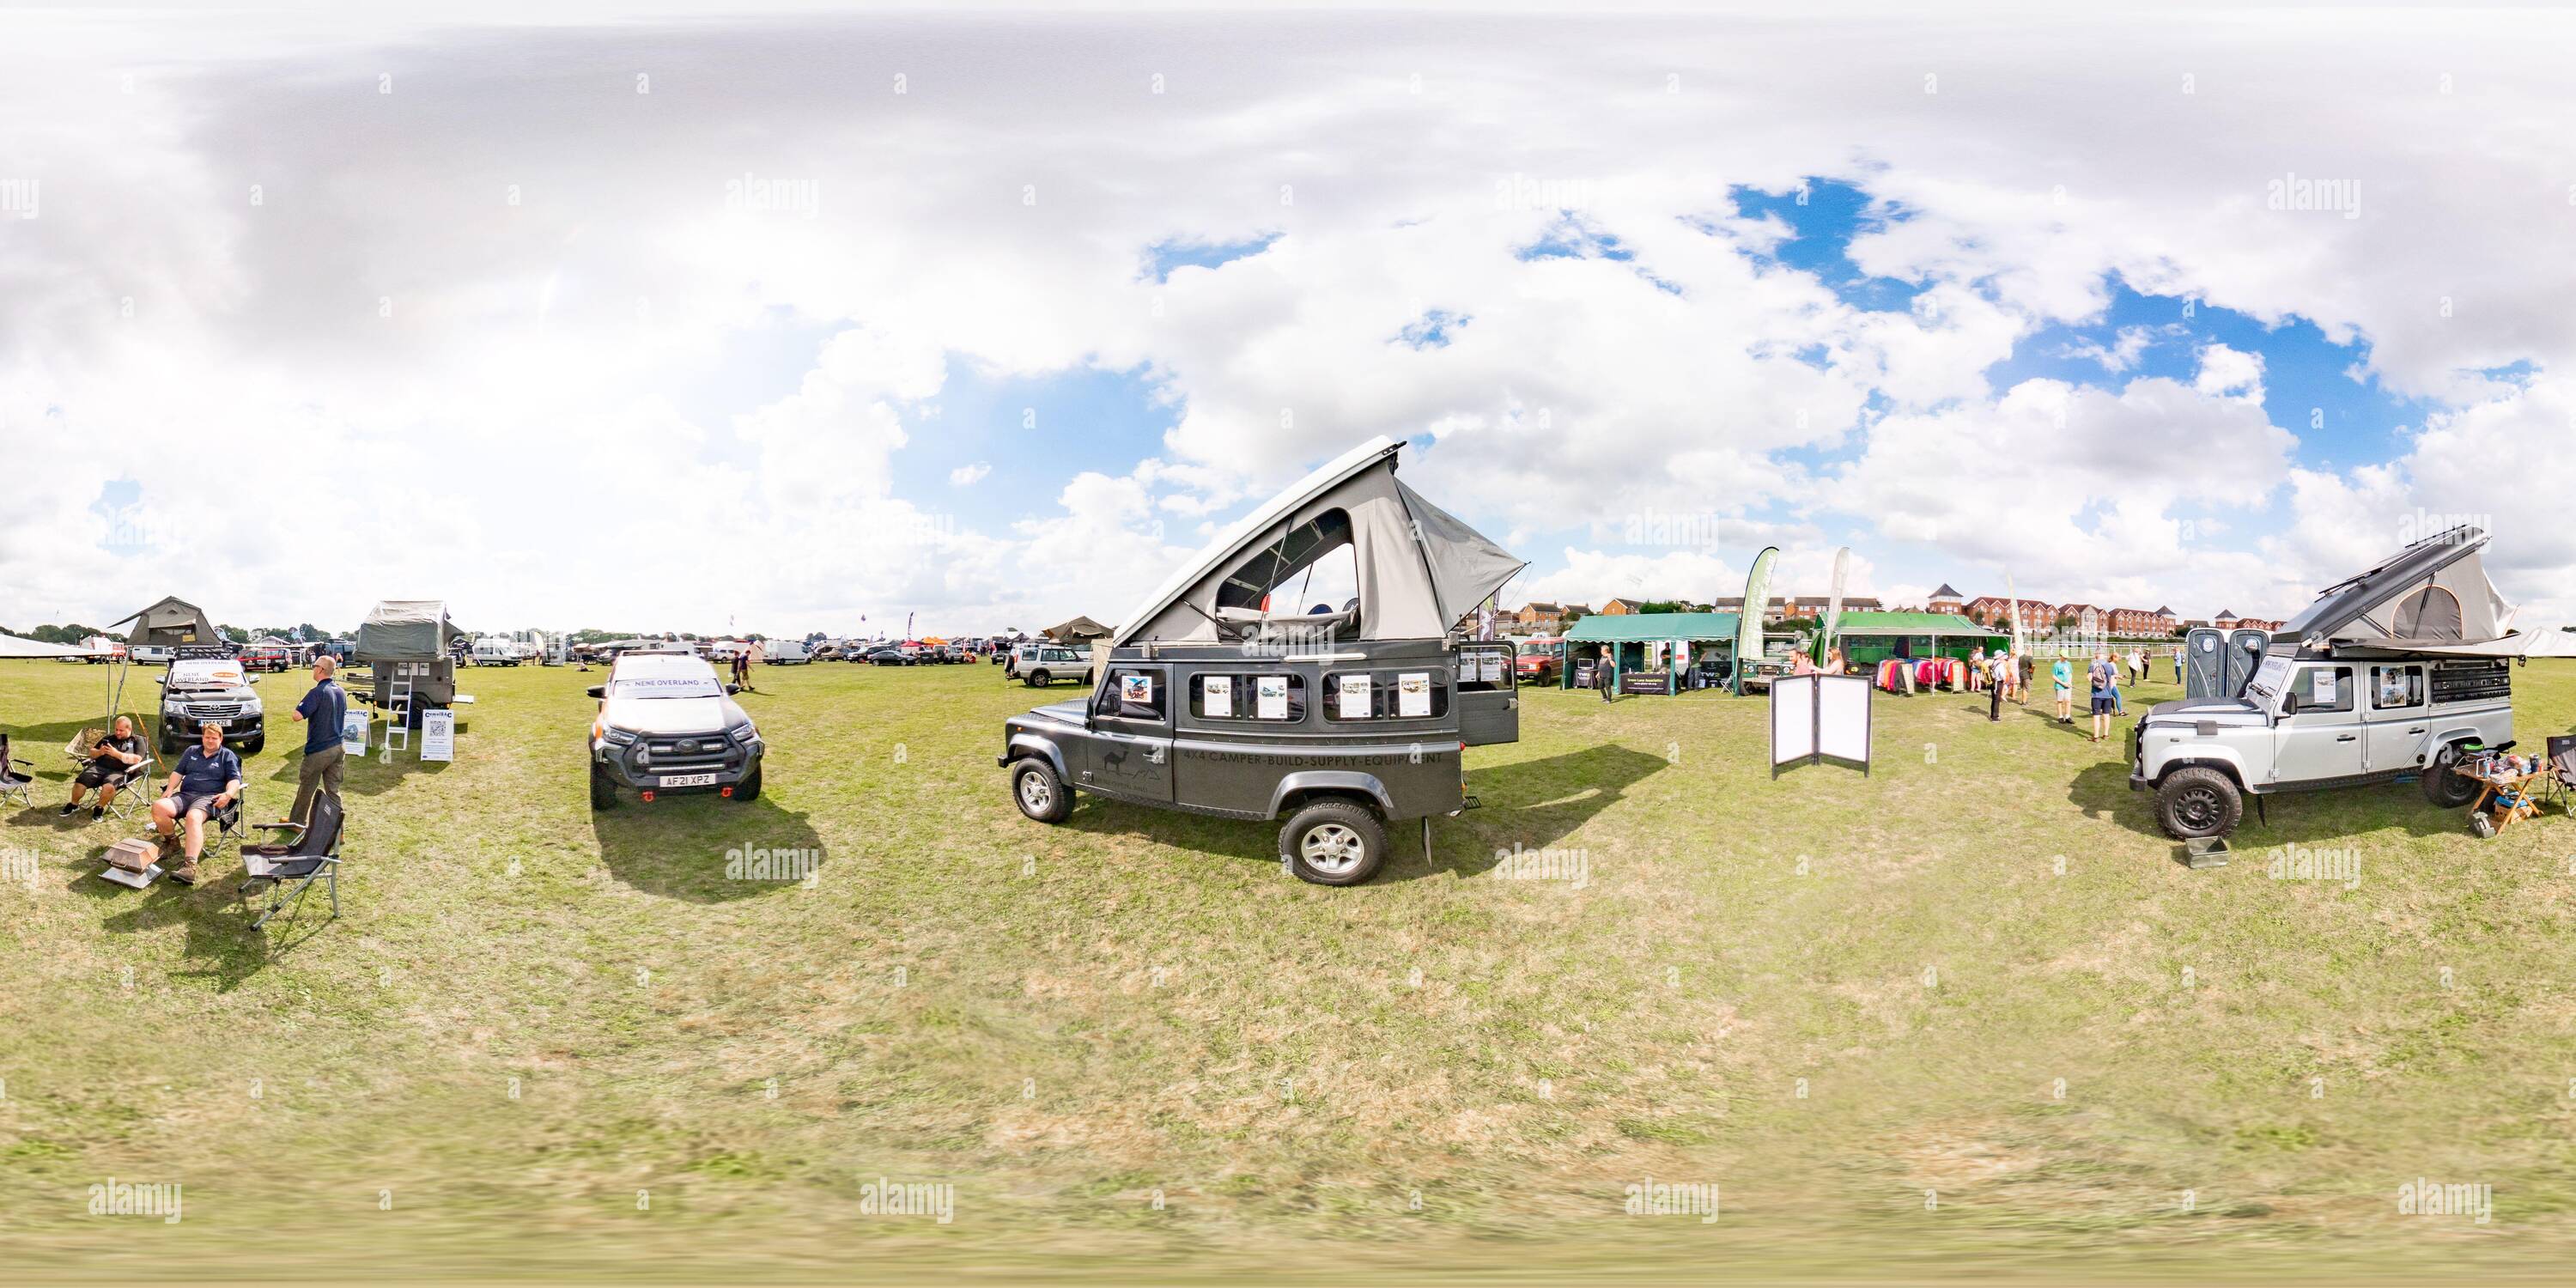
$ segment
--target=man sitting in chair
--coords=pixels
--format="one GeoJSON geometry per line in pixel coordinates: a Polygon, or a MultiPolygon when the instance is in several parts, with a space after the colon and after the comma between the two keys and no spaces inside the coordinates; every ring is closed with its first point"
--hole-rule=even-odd
{"type": "Polygon", "coordinates": [[[221,725],[209,721],[201,726],[201,744],[188,749],[179,759],[166,784],[164,795],[153,804],[154,829],[166,840],[184,829],[182,861],[168,874],[183,885],[195,885],[198,876],[197,861],[203,847],[206,822],[229,805],[243,790],[242,767],[238,756],[223,744],[221,725]]]}
{"type": "Polygon", "coordinates": [[[115,720],[110,735],[91,747],[91,755],[75,778],[69,802],[58,813],[67,817],[79,808],[86,793],[95,788],[98,794],[91,811],[93,820],[99,819],[132,773],[147,760],[141,739],[135,735],[131,717],[119,715],[115,720]]]}

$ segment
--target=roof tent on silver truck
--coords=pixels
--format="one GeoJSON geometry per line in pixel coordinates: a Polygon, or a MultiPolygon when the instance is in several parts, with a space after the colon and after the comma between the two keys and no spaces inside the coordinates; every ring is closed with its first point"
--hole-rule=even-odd
{"type": "Polygon", "coordinates": [[[2360,574],[2325,589],[2309,607],[2283,626],[2276,636],[2308,648],[2339,647],[2349,650],[2423,651],[2429,647],[2487,644],[2510,636],[2515,609],[2496,589],[2483,568],[2482,554],[2489,537],[2478,527],[2462,526],[2422,539],[2360,574]]]}

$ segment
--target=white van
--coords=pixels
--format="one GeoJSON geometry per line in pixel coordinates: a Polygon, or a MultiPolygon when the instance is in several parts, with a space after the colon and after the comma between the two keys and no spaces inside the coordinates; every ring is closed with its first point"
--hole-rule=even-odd
{"type": "Polygon", "coordinates": [[[471,650],[470,661],[476,666],[517,666],[521,656],[518,643],[504,636],[486,636],[476,640],[471,650]]]}

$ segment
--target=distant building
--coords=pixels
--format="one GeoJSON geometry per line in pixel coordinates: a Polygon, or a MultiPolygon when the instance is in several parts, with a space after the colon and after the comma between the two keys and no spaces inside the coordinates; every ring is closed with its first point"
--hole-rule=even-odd
{"type": "Polygon", "coordinates": [[[1603,605],[1599,615],[1612,616],[1623,616],[1637,614],[1641,608],[1641,602],[1622,598],[1614,598],[1603,605]]]}
{"type": "Polygon", "coordinates": [[[1965,603],[1960,593],[1946,582],[1933,592],[1926,607],[1928,611],[1935,613],[1962,613],[1965,603]]]}

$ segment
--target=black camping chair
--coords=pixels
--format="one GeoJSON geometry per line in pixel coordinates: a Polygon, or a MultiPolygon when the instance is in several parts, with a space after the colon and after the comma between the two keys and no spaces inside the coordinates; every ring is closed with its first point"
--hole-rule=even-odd
{"type": "Polygon", "coordinates": [[[2538,781],[2538,796],[2542,800],[2576,812],[2576,734],[2547,737],[2545,745],[2546,756],[2542,776],[2538,781]]]}
{"type": "Polygon", "coordinates": [[[14,797],[23,808],[33,809],[33,801],[29,790],[33,780],[30,775],[19,773],[16,767],[24,766],[32,768],[31,762],[10,756],[10,735],[0,733],[0,803],[14,797]]]}
{"type": "Polygon", "coordinates": [[[266,823],[253,826],[289,835],[289,841],[244,847],[242,853],[245,875],[240,888],[245,904],[263,888],[273,892],[268,907],[251,924],[256,931],[285,907],[297,906],[315,879],[326,882],[334,920],[339,914],[335,873],[340,862],[339,847],[344,817],[340,799],[327,792],[315,795],[307,821],[266,823]]]}

